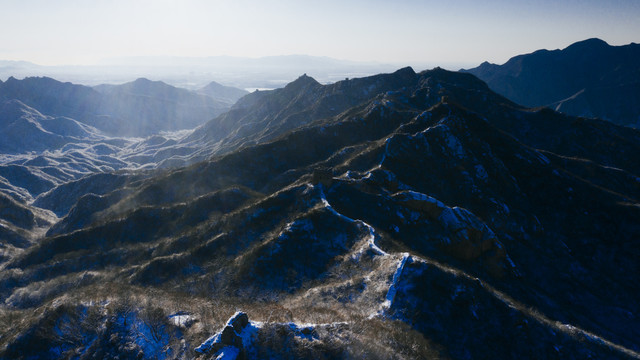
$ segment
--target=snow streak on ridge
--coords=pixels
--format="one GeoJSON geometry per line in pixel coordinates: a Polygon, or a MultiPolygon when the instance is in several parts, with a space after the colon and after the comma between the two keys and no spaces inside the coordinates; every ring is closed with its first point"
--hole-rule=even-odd
{"type": "Polygon", "coordinates": [[[361,220],[357,219],[353,219],[346,216],[340,213],[333,208],[327,200],[321,183],[318,186],[322,203],[327,209],[337,216],[349,222],[357,224],[368,228],[369,234],[366,239],[368,244],[369,248],[373,250],[376,255],[385,256],[389,254],[377,246],[375,242],[375,230],[372,226],[361,220]]]}

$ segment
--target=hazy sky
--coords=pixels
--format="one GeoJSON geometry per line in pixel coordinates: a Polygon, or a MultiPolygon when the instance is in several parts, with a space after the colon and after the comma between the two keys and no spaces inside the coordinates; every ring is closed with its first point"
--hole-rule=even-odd
{"type": "Polygon", "coordinates": [[[25,60],[45,65],[74,64],[91,64],[108,57],[162,55],[193,56],[197,57],[223,55],[257,57],[274,55],[303,54],[334,57],[340,59],[403,63],[479,63],[485,60],[501,64],[511,56],[544,48],[564,48],[573,42],[596,36],[614,45],[640,41],[640,0],[484,0],[422,0],[334,0],[313,1],[295,0],[243,0],[225,1],[203,0],[0,0],[0,60],[25,60]]]}

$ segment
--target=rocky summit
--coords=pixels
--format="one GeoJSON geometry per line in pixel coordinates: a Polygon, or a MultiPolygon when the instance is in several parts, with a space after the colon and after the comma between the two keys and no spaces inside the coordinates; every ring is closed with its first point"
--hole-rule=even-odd
{"type": "MultiPolygon", "coordinates": [[[[574,117],[546,109],[530,109],[507,100],[471,74],[436,69],[420,72],[407,68],[391,73],[323,85],[305,75],[283,88],[246,94],[228,111],[167,146],[176,166],[106,171],[49,184],[44,192],[15,191],[1,198],[0,223],[3,253],[0,276],[0,359],[30,358],[330,359],[353,358],[409,359],[428,358],[615,359],[640,358],[640,267],[640,131],[601,120],[574,117]]],[[[20,112],[40,121],[25,105],[13,104],[20,112]]]]}

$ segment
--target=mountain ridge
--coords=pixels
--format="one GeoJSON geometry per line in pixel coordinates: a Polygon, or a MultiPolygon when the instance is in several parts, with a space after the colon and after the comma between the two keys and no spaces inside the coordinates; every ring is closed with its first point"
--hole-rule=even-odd
{"type": "Polygon", "coordinates": [[[37,243],[12,255],[0,265],[1,318],[12,333],[0,339],[0,357],[21,354],[44,357],[76,353],[81,355],[163,357],[163,348],[192,357],[215,357],[226,351],[258,357],[357,358],[377,356],[404,358],[638,358],[637,273],[640,256],[638,218],[639,131],[598,120],[576,118],[545,109],[527,109],[497,94],[472,75],[435,69],[417,73],[406,67],[393,73],[323,85],[304,75],[283,89],[251,93],[239,101],[234,109],[198,129],[213,129],[217,120],[237,124],[223,150],[185,167],[95,175],[57,187],[36,204],[51,207],[61,217],[37,243]],[[238,339],[242,325],[235,329],[238,308],[246,311],[257,336],[238,339]],[[195,319],[190,326],[172,322],[176,315],[195,319]],[[159,336],[143,338],[153,327],[159,336]],[[8,321],[13,313],[25,321],[8,321]],[[68,329],[53,337],[55,328],[68,329]]]}
{"type": "Polygon", "coordinates": [[[561,50],[539,50],[529,54],[515,56],[502,65],[490,64],[486,62],[475,68],[461,71],[469,72],[486,81],[493,90],[524,106],[549,106],[557,110],[566,111],[569,115],[603,118],[621,125],[639,126],[640,109],[637,105],[640,95],[637,84],[640,80],[640,69],[638,65],[640,57],[640,45],[634,43],[618,46],[611,46],[602,40],[594,38],[575,43],[561,50]],[[591,93],[598,95],[584,96],[591,93]]]}

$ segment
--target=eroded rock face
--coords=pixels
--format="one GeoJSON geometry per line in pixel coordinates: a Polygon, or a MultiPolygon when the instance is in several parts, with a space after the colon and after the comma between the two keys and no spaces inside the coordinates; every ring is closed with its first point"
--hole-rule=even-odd
{"type": "Polygon", "coordinates": [[[226,325],[220,334],[220,341],[221,345],[226,346],[234,346],[242,349],[242,340],[237,334],[233,326],[226,325]]]}

